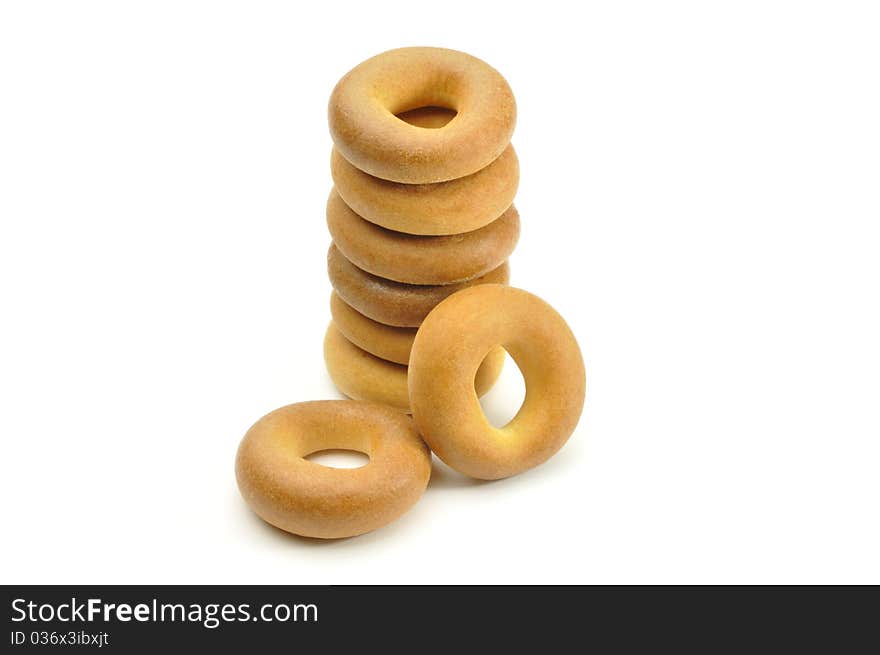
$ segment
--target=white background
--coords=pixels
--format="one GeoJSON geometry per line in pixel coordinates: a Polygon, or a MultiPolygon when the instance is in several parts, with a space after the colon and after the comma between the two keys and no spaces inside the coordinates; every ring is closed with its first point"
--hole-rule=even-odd
{"type": "MultiPolygon", "coordinates": [[[[0,10],[0,496],[3,506],[0,577],[4,583],[515,583],[880,583],[880,443],[880,20],[876,4],[847,2],[497,3],[446,0],[442,3],[6,2],[0,10]],[[338,396],[323,369],[321,342],[329,318],[324,207],[330,184],[326,103],[334,83],[354,64],[387,48],[419,44],[459,48],[483,58],[506,75],[517,97],[522,239],[512,259],[513,283],[545,298],[568,319],[585,353],[589,384],[585,413],[569,444],[549,463],[520,477],[488,484],[472,482],[439,466],[422,502],[395,524],[360,538],[331,542],[304,541],[264,525],[240,500],[233,475],[234,454],[242,434],[260,415],[289,402],[338,396]]],[[[488,402],[494,412],[510,411],[521,393],[512,366],[488,402]]]]}

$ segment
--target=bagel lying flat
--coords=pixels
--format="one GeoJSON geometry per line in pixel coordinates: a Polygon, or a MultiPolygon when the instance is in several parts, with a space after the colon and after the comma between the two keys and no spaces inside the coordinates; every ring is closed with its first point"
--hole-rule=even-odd
{"type": "Polygon", "coordinates": [[[519,165],[513,146],[509,144],[499,157],[486,167],[468,176],[434,184],[401,184],[374,177],[352,165],[334,148],[331,157],[331,172],[337,192],[354,211],[366,220],[389,229],[410,234],[437,235],[457,234],[478,229],[494,221],[512,204],[519,182],[519,165]]]}
{"type": "Polygon", "coordinates": [[[498,219],[475,231],[449,236],[418,236],[389,230],[361,219],[334,190],[327,201],[326,216],[328,228],[336,246],[347,259],[363,270],[384,278],[409,284],[427,285],[455,283],[481,276],[501,265],[512,253],[518,240],[520,228],[519,215],[512,205],[498,219]]]}
{"type": "Polygon", "coordinates": [[[435,183],[467,176],[487,166],[497,158],[508,145],[515,125],[516,107],[512,91],[504,78],[488,64],[466,53],[441,48],[409,47],[388,51],[366,60],[344,75],[332,92],[328,108],[329,127],[336,149],[354,166],[376,177],[409,184],[435,183]],[[398,118],[397,114],[427,106],[444,107],[456,111],[455,117],[444,126],[436,129],[421,128],[398,118]]]}
{"type": "Polygon", "coordinates": [[[264,416],[251,427],[241,442],[236,456],[235,471],[240,492],[247,503],[262,519],[283,530],[299,535],[318,538],[338,538],[354,536],[376,529],[398,518],[420,498],[431,475],[431,455],[410,419],[403,414],[385,405],[347,400],[326,400],[299,403],[280,408],[264,416]],[[305,459],[309,454],[326,449],[356,450],[369,456],[369,463],[357,469],[340,469],[323,466],[305,459]]]}
{"type": "Polygon", "coordinates": [[[373,275],[359,268],[345,258],[332,243],[328,253],[328,274],[333,287],[343,300],[362,314],[378,322],[399,327],[418,327],[434,306],[450,295],[465,287],[488,283],[508,283],[510,274],[507,262],[484,275],[464,282],[446,285],[413,285],[393,281],[373,275]]]}
{"type": "Polygon", "coordinates": [[[360,348],[379,358],[407,366],[412,345],[417,329],[391,326],[380,323],[363,315],[343,301],[335,291],[331,293],[331,313],[334,325],[347,339],[360,348]]]}

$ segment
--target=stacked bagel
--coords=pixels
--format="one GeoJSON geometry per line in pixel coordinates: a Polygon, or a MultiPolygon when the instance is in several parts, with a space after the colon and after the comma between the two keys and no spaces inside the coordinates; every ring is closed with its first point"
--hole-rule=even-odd
{"type": "MultiPolygon", "coordinates": [[[[515,122],[515,100],[508,84],[498,72],[475,57],[454,50],[416,47],[389,51],[367,60],[346,74],[335,87],[329,103],[329,125],[334,144],[330,162],[334,186],[327,203],[327,223],[333,242],[328,253],[328,273],[334,290],[331,296],[332,321],[325,336],[324,357],[331,378],[342,393],[353,398],[380,402],[410,412],[406,367],[418,327],[435,305],[460,289],[484,283],[509,283],[509,258],[519,238],[519,216],[512,202],[520,179],[518,161],[510,141],[515,122]]],[[[498,346],[487,354],[475,377],[475,389],[480,396],[489,390],[499,375],[506,355],[498,346]]]]}

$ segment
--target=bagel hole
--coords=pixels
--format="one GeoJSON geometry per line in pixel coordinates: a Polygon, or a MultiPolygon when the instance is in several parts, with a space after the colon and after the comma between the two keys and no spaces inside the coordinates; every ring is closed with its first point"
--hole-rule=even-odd
{"type": "Polygon", "coordinates": [[[369,456],[362,452],[354,450],[344,449],[326,449],[317,451],[305,456],[305,459],[312,462],[329,468],[346,469],[352,469],[359,468],[368,464],[370,460],[369,456]]]}
{"type": "Polygon", "coordinates": [[[433,105],[429,105],[411,109],[396,114],[397,118],[417,127],[432,129],[436,129],[444,127],[457,115],[457,111],[451,108],[433,105]]]}
{"type": "Polygon", "coordinates": [[[492,389],[480,399],[480,404],[488,422],[495,428],[503,428],[517,415],[525,399],[526,389],[525,381],[521,371],[513,358],[508,355],[499,377],[492,389]]]}

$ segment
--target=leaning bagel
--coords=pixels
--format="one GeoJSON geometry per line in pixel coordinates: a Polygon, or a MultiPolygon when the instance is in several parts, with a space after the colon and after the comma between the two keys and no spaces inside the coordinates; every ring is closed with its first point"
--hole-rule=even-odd
{"type": "Polygon", "coordinates": [[[504,151],[513,132],[516,118],[516,107],[511,89],[501,74],[484,62],[466,53],[441,48],[409,47],[388,51],[366,60],[344,75],[332,92],[328,109],[330,131],[336,147],[343,156],[356,167],[376,177],[403,183],[416,184],[439,182],[467,176],[487,166],[504,151]],[[397,114],[424,106],[438,106],[456,110],[456,116],[443,127],[432,129],[418,127],[398,118],[397,114]]]}
{"type": "Polygon", "coordinates": [[[463,288],[486,283],[508,283],[510,274],[507,262],[482,276],[463,282],[446,285],[416,285],[397,282],[373,275],[359,268],[345,258],[332,243],[328,253],[328,274],[333,287],[344,301],[361,313],[378,322],[399,327],[418,327],[431,310],[443,299],[463,288]]]}
{"type": "Polygon", "coordinates": [[[582,410],[586,384],[583,360],[575,338],[565,321],[550,305],[527,291],[500,285],[482,285],[460,291],[443,301],[430,313],[417,332],[409,362],[409,396],[414,419],[421,433],[435,454],[456,470],[476,478],[495,479],[513,475],[542,463],[563,446],[575,428],[582,410]],[[497,429],[488,422],[473,389],[473,379],[485,353],[501,343],[519,367],[526,384],[526,395],[522,407],[507,425],[497,429]]]}
{"type": "Polygon", "coordinates": [[[346,258],[361,269],[378,276],[403,283],[425,285],[448,284],[468,280],[485,274],[501,265],[512,253],[519,237],[520,225],[518,212],[512,205],[498,219],[477,230],[463,234],[448,236],[419,236],[392,231],[366,221],[352,211],[337,193],[331,192],[326,209],[326,218],[329,231],[336,246],[346,258]]]}
{"type": "Polygon", "coordinates": [[[388,229],[410,234],[429,235],[443,235],[458,234],[478,229],[494,221],[512,204],[519,183],[519,164],[512,145],[508,145],[501,155],[486,167],[468,176],[434,184],[403,184],[380,179],[362,171],[350,163],[334,148],[331,157],[331,172],[336,189],[347,205],[363,218],[388,229]]]}

